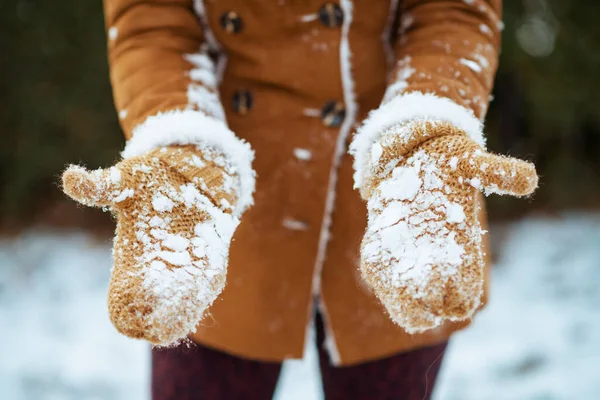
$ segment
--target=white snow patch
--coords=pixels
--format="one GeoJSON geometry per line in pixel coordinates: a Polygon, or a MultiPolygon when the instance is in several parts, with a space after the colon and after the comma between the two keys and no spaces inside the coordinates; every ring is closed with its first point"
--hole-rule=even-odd
{"type": "MultiPolygon", "coordinates": [[[[433,400],[536,400],[543,398],[557,400],[596,399],[598,391],[597,367],[600,357],[600,312],[600,289],[597,284],[600,279],[600,214],[564,213],[554,217],[530,217],[515,223],[491,226],[490,236],[500,258],[492,270],[489,304],[476,316],[470,328],[453,335],[433,396],[433,400]]],[[[148,344],[119,335],[109,322],[106,310],[106,290],[111,262],[110,242],[79,231],[55,232],[37,229],[26,231],[17,238],[0,238],[0,326],[11,326],[0,331],[0,386],[4,397],[13,400],[46,399],[80,399],[142,400],[150,398],[150,353],[148,344]]],[[[305,343],[304,360],[289,360],[284,362],[274,400],[323,400],[318,355],[312,330],[305,343]]]]}
{"type": "Polygon", "coordinates": [[[466,216],[465,216],[463,207],[460,204],[456,203],[449,203],[446,207],[447,221],[453,223],[458,223],[463,222],[466,216]]]}
{"type": "MultiPolygon", "coordinates": [[[[446,228],[446,221],[462,224],[465,216],[460,205],[449,202],[444,193],[439,190],[443,185],[438,164],[421,149],[408,159],[403,166],[394,169],[390,178],[383,180],[368,200],[369,223],[361,251],[362,259],[368,262],[389,266],[380,271],[378,277],[381,281],[397,287],[401,286],[413,292],[415,296],[425,295],[433,266],[445,277],[449,279],[463,263],[464,248],[456,242],[454,233],[446,228]],[[446,215],[435,213],[431,210],[442,210],[446,215]]],[[[479,240],[480,231],[460,224],[458,229],[466,232],[473,243],[479,240]]],[[[410,333],[412,328],[403,321],[402,326],[410,333]]]]}
{"type": "Polygon", "coordinates": [[[167,211],[168,212],[172,210],[175,204],[174,203],[170,198],[161,193],[158,193],[153,196],[152,201],[152,205],[155,211],[159,212],[160,213],[167,211]]]}
{"type": "Polygon", "coordinates": [[[156,253],[156,256],[163,260],[168,262],[171,264],[179,266],[186,266],[191,264],[191,259],[189,253],[185,251],[178,252],[164,251],[160,251],[156,253]]]}
{"type": "Polygon", "coordinates": [[[119,334],[110,323],[106,303],[106,293],[112,261],[110,241],[78,230],[54,231],[39,228],[26,231],[16,238],[0,238],[0,325],[6,329],[0,329],[0,397],[7,400],[54,399],[87,399],[142,400],[150,398],[150,346],[145,342],[131,339],[119,334]]]}
{"type": "Polygon", "coordinates": [[[456,334],[450,342],[433,400],[479,400],[483,399],[506,400],[526,400],[549,399],[555,400],[596,399],[600,388],[598,377],[598,366],[600,360],[600,288],[597,283],[600,279],[600,214],[563,213],[556,217],[530,217],[515,223],[492,226],[491,238],[502,243],[497,253],[500,257],[492,271],[489,303],[476,317],[471,327],[456,334]]]}
{"type": "Polygon", "coordinates": [[[381,198],[385,200],[391,199],[404,200],[413,200],[419,190],[422,186],[423,182],[419,175],[420,170],[419,166],[411,166],[409,167],[398,167],[393,170],[391,179],[386,180],[380,184],[379,189],[381,194],[381,198]]]}
{"type": "Polygon", "coordinates": [[[190,241],[180,235],[172,234],[168,234],[162,242],[163,246],[178,252],[183,252],[189,247],[190,241]]]}
{"type": "Polygon", "coordinates": [[[468,183],[473,187],[479,190],[483,189],[482,188],[482,183],[480,179],[478,178],[473,178],[471,179],[466,179],[467,183],[468,183]]]}

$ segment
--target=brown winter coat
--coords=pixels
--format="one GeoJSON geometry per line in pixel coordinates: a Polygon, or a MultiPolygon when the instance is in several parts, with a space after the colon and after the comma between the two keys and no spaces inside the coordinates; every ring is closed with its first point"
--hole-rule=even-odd
{"type": "MultiPolygon", "coordinates": [[[[307,330],[316,308],[323,314],[328,332],[327,344],[334,363],[344,366],[447,340],[450,334],[468,323],[450,323],[423,334],[409,335],[392,322],[358,275],[359,245],[366,226],[366,208],[352,182],[352,161],[345,149],[356,126],[385,99],[416,91],[447,97],[484,119],[496,67],[500,33],[500,0],[343,0],[339,2],[284,0],[233,1],[229,0],[104,0],[110,63],[115,102],[126,137],[131,143],[138,127],[145,124],[144,132],[151,131],[146,118],[171,110],[203,114],[225,122],[236,135],[250,143],[255,152],[256,189],[253,206],[244,214],[232,244],[226,288],[192,337],[194,341],[238,356],[271,361],[302,357],[307,330]]],[[[176,112],[164,114],[174,132],[155,132],[167,140],[185,120],[176,112]]]]}

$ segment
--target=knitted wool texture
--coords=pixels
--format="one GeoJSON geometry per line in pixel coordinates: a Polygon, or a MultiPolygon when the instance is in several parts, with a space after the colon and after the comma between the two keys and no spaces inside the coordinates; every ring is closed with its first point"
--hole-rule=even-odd
{"type": "Polygon", "coordinates": [[[393,321],[410,333],[416,333],[437,327],[446,320],[457,321],[470,318],[479,306],[483,291],[484,273],[484,254],[482,248],[482,230],[479,221],[478,191],[519,196],[531,194],[537,186],[538,179],[533,165],[524,161],[487,153],[462,131],[447,123],[437,122],[417,122],[390,128],[371,149],[371,160],[360,193],[368,203],[368,226],[362,242],[360,270],[364,280],[368,283],[387,310],[393,321]],[[407,136],[405,130],[411,130],[411,140],[398,139],[407,136]]]}
{"type": "Polygon", "coordinates": [[[160,148],[136,157],[125,159],[109,169],[88,172],[81,167],[71,166],[63,173],[63,189],[69,196],[83,204],[109,208],[118,219],[113,249],[114,262],[108,296],[108,304],[110,319],[119,332],[134,338],[143,338],[156,345],[169,345],[179,342],[195,329],[209,307],[225,286],[229,246],[233,234],[239,222],[238,217],[232,214],[239,194],[239,177],[223,156],[208,149],[199,150],[193,146],[160,148]]]}

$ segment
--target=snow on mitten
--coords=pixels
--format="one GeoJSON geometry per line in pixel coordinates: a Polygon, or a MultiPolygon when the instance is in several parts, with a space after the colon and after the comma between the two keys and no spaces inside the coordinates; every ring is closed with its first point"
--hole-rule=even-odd
{"type": "Polygon", "coordinates": [[[360,187],[362,196],[368,203],[368,226],[361,245],[361,274],[388,311],[393,321],[410,333],[418,333],[438,326],[447,320],[458,321],[470,318],[478,307],[483,292],[484,274],[483,231],[479,222],[478,192],[523,196],[531,194],[537,186],[538,179],[533,165],[524,161],[488,153],[464,132],[450,124],[439,122],[414,122],[389,128],[370,149],[370,159],[360,187]]]}
{"type": "Polygon", "coordinates": [[[166,345],[178,342],[194,330],[225,285],[229,246],[241,213],[239,197],[241,181],[238,172],[217,152],[206,149],[200,150],[192,145],[159,148],[138,156],[123,160],[111,168],[88,172],[83,167],[71,166],[62,175],[64,192],[82,204],[110,209],[116,215],[117,225],[113,249],[114,262],[108,296],[109,317],[119,332],[134,338],[143,338],[156,345],[166,345]]]}

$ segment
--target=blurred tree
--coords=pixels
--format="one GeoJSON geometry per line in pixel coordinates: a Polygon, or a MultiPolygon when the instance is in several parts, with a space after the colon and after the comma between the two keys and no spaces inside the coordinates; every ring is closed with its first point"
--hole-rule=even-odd
{"type": "Polygon", "coordinates": [[[1,216],[19,218],[51,199],[47,196],[54,189],[58,174],[67,162],[86,161],[91,168],[103,165],[116,158],[123,142],[112,103],[107,66],[101,1],[42,2],[31,0],[3,0],[0,4],[0,22],[3,32],[0,36],[0,47],[3,55],[0,59],[1,80],[0,85],[0,127],[4,133],[0,152],[1,216]]]}
{"type": "MultiPolygon", "coordinates": [[[[92,168],[113,163],[124,143],[112,103],[106,58],[101,0],[83,1],[43,2],[32,0],[3,0],[0,4],[0,49],[3,55],[0,59],[0,127],[4,134],[0,149],[0,220],[20,219],[62,197],[55,187],[58,175],[66,163],[84,161],[92,168]]],[[[535,160],[542,177],[541,187],[533,202],[493,198],[490,207],[492,215],[501,216],[519,213],[532,208],[597,207],[600,187],[600,27],[600,3],[595,0],[506,0],[504,42],[494,101],[487,120],[490,149],[535,160]]]]}
{"type": "Polygon", "coordinates": [[[541,176],[540,188],[531,203],[527,204],[514,199],[490,198],[492,214],[504,215],[532,208],[598,207],[600,203],[600,71],[600,3],[592,0],[520,0],[504,2],[504,21],[503,50],[495,92],[496,99],[492,105],[488,119],[489,147],[499,152],[516,154],[534,160],[541,176]]]}

